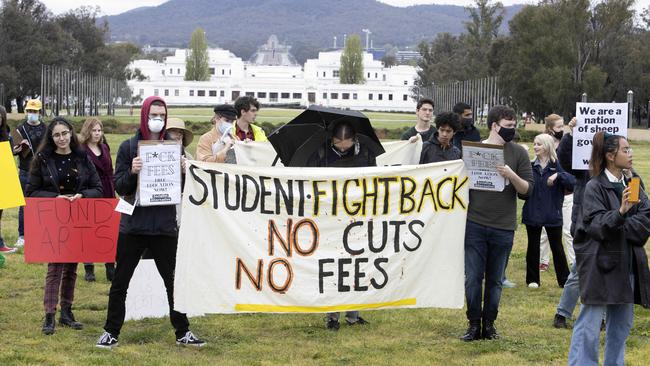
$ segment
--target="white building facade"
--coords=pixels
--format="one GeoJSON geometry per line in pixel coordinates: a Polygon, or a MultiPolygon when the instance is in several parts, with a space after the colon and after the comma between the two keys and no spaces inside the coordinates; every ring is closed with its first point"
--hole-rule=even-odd
{"type": "Polygon", "coordinates": [[[384,68],[381,62],[373,59],[371,53],[364,53],[364,71],[365,83],[360,85],[339,84],[339,75],[341,51],[321,52],[318,59],[307,60],[304,66],[285,65],[275,66],[246,63],[227,50],[217,49],[209,49],[210,81],[184,81],[186,50],[177,49],[174,56],[166,57],[162,63],[149,60],[134,60],[129,67],[133,69],[139,69],[148,80],[142,81],[133,80],[128,82],[135,95],[140,95],[143,99],[151,95],[157,95],[163,97],[169,105],[213,105],[232,102],[240,96],[248,95],[254,96],[264,105],[279,105],[298,104],[305,107],[314,104],[332,107],[360,110],[389,111],[413,111],[415,107],[411,94],[417,74],[416,67],[403,65],[384,68]]]}

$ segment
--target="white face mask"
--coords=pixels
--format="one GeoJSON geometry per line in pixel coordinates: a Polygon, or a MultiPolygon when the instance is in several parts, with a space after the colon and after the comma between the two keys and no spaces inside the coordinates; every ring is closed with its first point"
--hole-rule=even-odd
{"type": "Polygon", "coordinates": [[[228,122],[222,121],[219,126],[219,132],[222,134],[224,134],[232,128],[233,124],[228,122]]]}
{"type": "Polygon", "coordinates": [[[160,118],[150,118],[148,121],[148,127],[150,131],[154,133],[158,133],[161,132],[164,126],[164,119],[160,118]]]}

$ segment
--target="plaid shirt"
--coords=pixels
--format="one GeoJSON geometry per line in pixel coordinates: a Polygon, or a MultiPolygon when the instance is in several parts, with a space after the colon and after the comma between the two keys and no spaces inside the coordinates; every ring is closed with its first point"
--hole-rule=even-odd
{"type": "Polygon", "coordinates": [[[255,140],[252,128],[249,127],[249,130],[246,132],[240,129],[240,128],[237,124],[236,127],[236,134],[239,139],[239,140],[243,141],[247,139],[254,141],[255,140]]]}

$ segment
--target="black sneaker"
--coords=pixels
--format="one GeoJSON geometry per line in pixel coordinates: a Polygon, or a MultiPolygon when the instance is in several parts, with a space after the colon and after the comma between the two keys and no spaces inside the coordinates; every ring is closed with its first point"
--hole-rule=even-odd
{"type": "Polygon", "coordinates": [[[179,345],[185,346],[202,347],[206,344],[206,342],[199,339],[190,331],[187,331],[184,336],[176,339],[176,344],[179,345]]]}
{"type": "Polygon", "coordinates": [[[493,340],[500,339],[493,321],[489,320],[484,320],[483,323],[482,334],[482,338],[488,340],[493,340]]]}
{"type": "Polygon", "coordinates": [[[96,344],[97,349],[98,348],[107,349],[111,349],[114,347],[118,346],[118,341],[117,337],[115,337],[110,333],[105,331],[100,337],[96,344]]]}
{"type": "Polygon", "coordinates": [[[560,329],[567,329],[569,328],[567,324],[566,319],[565,317],[559,314],[555,314],[553,322],[553,327],[560,329]]]}
{"type": "Polygon", "coordinates": [[[465,342],[469,342],[482,339],[481,338],[481,325],[480,320],[476,321],[470,321],[470,323],[464,335],[460,337],[460,341],[461,340],[465,342]]]}
{"type": "Polygon", "coordinates": [[[340,324],[338,320],[330,319],[328,319],[326,324],[326,328],[329,330],[334,331],[338,331],[340,327],[340,324]]]}

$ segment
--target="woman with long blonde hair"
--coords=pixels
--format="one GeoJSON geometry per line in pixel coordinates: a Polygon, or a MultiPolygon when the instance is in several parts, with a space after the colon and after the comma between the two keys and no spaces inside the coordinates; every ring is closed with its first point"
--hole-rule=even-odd
{"type": "Polygon", "coordinates": [[[540,252],[540,240],[542,228],[547,232],[555,266],[557,283],[562,288],[569,274],[568,267],[562,244],[562,208],[565,190],[572,191],[575,184],[575,178],[570,174],[564,171],[558,162],[553,139],[549,134],[540,134],[535,137],[533,148],[536,157],[532,164],[534,183],[533,192],[524,205],[522,215],[522,221],[526,226],[528,237],[528,246],[526,258],[527,269],[526,280],[529,288],[536,288],[540,286],[539,262],[540,252]]]}

